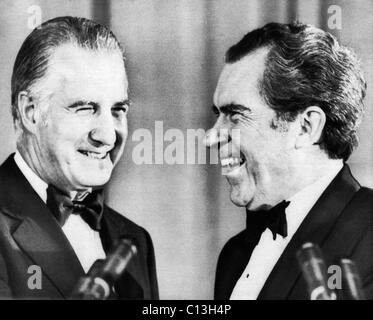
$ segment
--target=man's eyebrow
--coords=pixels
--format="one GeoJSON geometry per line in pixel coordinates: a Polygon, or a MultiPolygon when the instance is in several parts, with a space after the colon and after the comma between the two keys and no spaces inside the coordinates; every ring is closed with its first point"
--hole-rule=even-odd
{"type": "Polygon", "coordinates": [[[128,107],[132,106],[132,101],[130,99],[127,99],[120,101],[114,104],[114,107],[126,106],[130,106],[128,107]]]}
{"type": "MultiPolygon", "coordinates": [[[[75,108],[82,106],[90,105],[91,106],[97,108],[99,107],[99,103],[92,101],[83,100],[79,100],[68,106],[68,108],[72,109],[75,108]]],[[[130,106],[132,105],[132,101],[130,99],[126,99],[115,103],[114,105],[115,107],[126,106],[130,106]]]]}
{"type": "Polygon", "coordinates": [[[81,100],[79,100],[68,106],[68,108],[72,109],[75,108],[82,106],[90,105],[91,106],[97,108],[99,107],[99,104],[95,102],[91,101],[81,100]]]}
{"type": "Polygon", "coordinates": [[[214,105],[213,107],[214,111],[214,113],[217,109],[224,114],[241,113],[251,112],[251,109],[247,107],[240,104],[236,104],[232,103],[233,104],[229,104],[221,106],[219,109],[214,105]]]}

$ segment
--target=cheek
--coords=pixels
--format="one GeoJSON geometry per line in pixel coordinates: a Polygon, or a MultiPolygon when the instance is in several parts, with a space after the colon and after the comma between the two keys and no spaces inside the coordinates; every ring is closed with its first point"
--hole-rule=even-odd
{"type": "Polygon", "coordinates": [[[283,153],[277,144],[272,141],[265,140],[261,140],[257,138],[252,141],[251,145],[245,145],[246,152],[244,153],[247,159],[248,170],[256,177],[256,180],[265,183],[272,180],[279,175],[283,167],[283,153]]]}
{"type": "Polygon", "coordinates": [[[50,149],[55,153],[55,158],[66,158],[70,157],[75,151],[76,147],[80,145],[83,139],[84,135],[82,128],[84,127],[78,125],[71,121],[67,121],[64,119],[57,119],[53,122],[53,126],[51,123],[47,126],[47,131],[45,135],[50,149]]]}
{"type": "Polygon", "coordinates": [[[81,136],[88,131],[89,125],[89,121],[77,117],[67,116],[62,116],[53,118],[53,124],[50,129],[54,135],[58,135],[60,139],[71,140],[78,139],[76,138],[81,136]]]}
{"type": "Polygon", "coordinates": [[[117,146],[121,146],[121,145],[125,144],[126,141],[128,136],[128,129],[127,120],[122,124],[118,125],[116,128],[116,138],[117,136],[116,144],[117,146]]]}
{"type": "Polygon", "coordinates": [[[276,184],[280,181],[285,181],[287,180],[286,176],[288,171],[287,169],[288,163],[288,159],[286,150],[281,146],[281,141],[278,141],[278,143],[272,143],[271,147],[267,151],[265,158],[265,170],[268,177],[267,179],[272,183],[276,184]]]}
{"type": "Polygon", "coordinates": [[[119,129],[120,134],[123,138],[124,142],[127,139],[128,135],[128,129],[127,124],[123,126],[122,126],[120,130],[119,129]]]}
{"type": "Polygon", "coordinates": [[[55,150],[58,145],[58,139],[59,135],[54,131],[52,126],[49,125],[49,123],[42,123],[38,128],[38,130],[35,136],[36,138],[39,151],[39,154],[43,157],[51,157],[55,151],[55,150]]]}

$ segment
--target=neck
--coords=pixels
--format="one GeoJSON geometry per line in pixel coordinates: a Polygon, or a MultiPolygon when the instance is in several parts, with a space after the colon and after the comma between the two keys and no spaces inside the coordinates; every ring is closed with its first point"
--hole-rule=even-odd
{"type": "Polygon", "coordinates": [[[41,179],[46,183],[49,184],[48,178],[44,176],[42,170],[39,169],[42,168],[42,167],[38,160],[38,159],[32,149],[27,147],[27,142],[23,141],[19,142],[21,143],[17,142],[17,150],[25,162],[32,171],[41,179]]]}
{"type": "Polygon", "coordinates": [[[309,160],[304,159],[295,166],[294,167],[294,173],[292,181],[294,182],[294,187],[290,190],[286,196],[286,199],[288,199],[303,189],[312,184],[323,177],[330,175],[331,172],[334,172],[339,169],[343,166],[343,159],[329,159],[326,155],[322,155],[318,157],[312,157],[306,158],[309,160]]]}

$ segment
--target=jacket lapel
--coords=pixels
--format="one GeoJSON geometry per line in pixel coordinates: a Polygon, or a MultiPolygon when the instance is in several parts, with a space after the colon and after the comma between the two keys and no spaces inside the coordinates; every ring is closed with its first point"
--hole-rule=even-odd
{"type": "Polygon", "coordinates": [[[2,175],[5,180],[3,184],[7,187],[7,201],[5,207],[8,213],[19,221],[12,234],[14,239],[27,256],[32,260],[34,264],[41,267],[43,275],[55,286],[61,297],[66,298],[70,295],[72,290],[80,276],[84,275],[84,272],[75,253],[60,227],[44,203],[33,189],[21,172],[13,160],[12,154],[3,165],[3,174],[2,175]]]}
{"type": "Polygon", "coordinates": [[[260,238],[262,231],[252,220],[249,215],[247,218],[247,228],[229,241],[224,248],[220,256],[216,273],[215,286],[215,299],[222,300],[229,299],[236,283],[241,276],[250,258],[252,253],[260,238]]]}
{"type": "MultiPolygon", "coordinates": [[[[328,238],[341,213],[359,189],[360,185],[352,176],[349,168],[346,164],[321,196],[309,213],[300,226],[272,271],[259,295],[258,299],[284,299],[289,298],[295,286],[301,277],[301,274],[296,257],[297,250],[306,242],[317,243],[322,249],[328,238]]],[[[295,298],[308,299],[307,291],[303,289],[304,296],[295,298]]]]}

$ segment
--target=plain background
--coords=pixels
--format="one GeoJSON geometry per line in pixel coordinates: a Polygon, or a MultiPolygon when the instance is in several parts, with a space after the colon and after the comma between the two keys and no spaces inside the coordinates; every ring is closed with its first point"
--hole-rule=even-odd
{"type": "Polygon", "coordinates": [[[108,187],[108,202],[112,207],[144,227],[151,233],[155,246],[161,299],[211,299],[213,295],[214,274],[218,254],[226,241],[245,227],[245,210],[231,204],[228,195],[228,185],[221,175],[219,165],[136,165],[132,160],[132,151],[138,142],[132,141],[132,132],[138,128],[145,128],[154,133],[154,122],[162,120],[164,129],[177,128],[185,133],[187,129],[208,129],[215,119],[211,111],[213,90],[223,65],[225,51],[246,33],[269,22],[289,22],[295,20],[316,25],[336,35],[343,44],[353,47],[362,60],[368,83],[367,108],[365,119],[360,130],[360,146],[349,161],[353,171],[361,183],[373,187],[372,96],[370,85],[373,81],[373,0],[347,1],[337,0],[163,0],[92,0],[72,1],[0,0],[0,161],[4,160],[15,148],[14,135],[10,110],[10,83],[12,68],[16,55],[24,39],[31,31],[28,27],[31,6],[37,5],[41,8],[42,22],[57,16],[68,15],[87,17],[109,25],[125,47],[130,88],[130,96],[134,104],[129,116],[130,133],[124,154],[108,187]],[[342,11],[342,29],[328,29],[329,5],[338,5],[342,11]]]}

